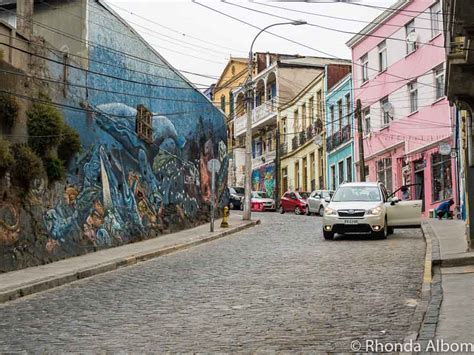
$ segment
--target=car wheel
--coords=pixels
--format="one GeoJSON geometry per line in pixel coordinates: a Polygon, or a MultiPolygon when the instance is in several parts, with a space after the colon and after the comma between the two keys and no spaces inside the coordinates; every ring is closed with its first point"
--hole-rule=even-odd
{"type": "Polygon", "coordinates": [[[230,202],[229,205],[229,209],[232,210],[236,207],[235,206],[233,202],[230,202]]]}
{"type": "Polygon", "coordinates": [[[334,233],[329,231],[324,231],[323,229],[323,236],[325,240],[333,240],[334,238],[334,233]]]}
{"type": "Polygon", "coordinates": [[[373,232],[374,237],[380,239],[387,239],[388,234],[388,230],[387,221],[385,218],[384,227],[381,231],[377,232],[373,232]]]}
{"type": "Polygon", "coordinates": [[[320,217],[323,217],[324,215],[324,207],[322,206],[320,206],[318,213],[320,217]]]}
{"type": "Polygon", "coordinates": [[[306,215],[308,216],[312,215],[311,214],[309,206],[306,206],[306,215]]]}
{"type": "Polygon", "coordinates": [[[284,214],[285,212],[285,211],[282,205],[280,205],[279,210],[280,214],[284,214]]]}
{"type": "Polygon", "coordinates": [[[387,230],[387,234],[390,235],[394,234],[394,227],[388,227],[387,230]]]}
{"type": "Polygon", "coordinates": [[[299,206],[297,206],[294,211],[294,212],[296,215],[300,215],[301,214],[301,210],[300,210],[299,206]]]}

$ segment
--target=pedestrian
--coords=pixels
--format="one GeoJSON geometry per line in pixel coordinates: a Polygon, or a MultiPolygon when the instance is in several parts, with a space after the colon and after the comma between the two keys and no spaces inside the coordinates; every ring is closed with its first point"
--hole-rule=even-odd
{"type": "Polygon", "coordinates": [[[449,200],[444,202],[439,205],[436,209],[436,214],[439,220],[440,220],[445,216],[449,219],[453,219],[453,215],[451,211],[450,212],[450,208],[454,203],[453,199],[451,199],[449,200]]]}
{"type": "Polygon", "coordinates": [[[408,200],[410,199],[410,195],[407,185],[406,187],[405,185],[401,187],[402,199],[403,200],[408,200]]]}

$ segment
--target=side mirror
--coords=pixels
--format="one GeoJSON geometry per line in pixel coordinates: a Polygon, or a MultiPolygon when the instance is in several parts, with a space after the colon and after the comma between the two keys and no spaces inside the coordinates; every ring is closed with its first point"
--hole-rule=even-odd
{"type": "Polygon", "coordinates": [[[389,202],[391,203],[389,204],[393,206],[400,201],[400,199],[396,197],[391,197],[393,198],[389,198],[388,201],[389,202]]]}
{"type": "Polygon", "coordinates": [[[327,197],[323,200],[328,203],[329,203],[331,199],[330,197],[327,197]]]}

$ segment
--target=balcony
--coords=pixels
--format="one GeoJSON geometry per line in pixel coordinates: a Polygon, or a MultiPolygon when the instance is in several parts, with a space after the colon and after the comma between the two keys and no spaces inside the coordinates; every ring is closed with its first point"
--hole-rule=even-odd
{"type": "MultiPolygon", "coordinates": [[[[272,98],[252,110],[252,129],[256,128],[263,124],[267,121],[276,116],[277,110],[276,98],[272,98]]],[[[235,134],[235,138],[245,133],[246,127],[246,114],[243,114],[235,119],[234,128],[235,134]]]]}
{"type": "Polygon", "coordinates": [[[287,154],[288,152],[288,144],[287,142],[283,142],[282,145],[281,143],[279,148],[280,150],[279,152],[280,156],[283,156],[287,154]]]}
{"type": "Polygon", "coordinates": [[[252,169],[258,168],[260,166],[273,161],[276,159],[276,150],[272,150],[264,153],[263,154],[252,159],[252,169]]]}
{"type": "Polygon", "coordinates": [[[328,137],[327,136],[327,141],[326,150],[329,151],[336,149],[341,145],[347,142],[352,138],[351,135],[351,125],[347,125],[343,127],[341,131],[337,131],[332,135],[328,137]]]}

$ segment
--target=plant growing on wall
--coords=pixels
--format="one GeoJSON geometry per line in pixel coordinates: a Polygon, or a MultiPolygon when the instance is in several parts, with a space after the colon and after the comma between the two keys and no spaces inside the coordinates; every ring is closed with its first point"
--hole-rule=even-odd
{"type": "Polygon", "coordinates": [[[5,93],[0,93],[0,122],[7,128],[11,129],[15,122],[18,115],[19,107],[16,98],[9,94],[5,93]]]}
{"type": "Polygon", "coordinates": [[[28,118],[27,127],[29,136],[28,143],[31,148],[41,157],[46,157],[53,149],[57,147],[61,140],[61,136],[63,127],[63,117],[60,111],[50,105],[39,103],[35,103],[27,113],[28,118]]]}
{"type": "Polygon", "coordinates": [[[65,174],[65,169],[63,163],[60,159],[54,158],[45,158],[43,161],[47,176],[48,176],[48,180],[50,183],[56,181],[62,180],[64,178],[65,174]]]}
{"type": "Polygon", "coordinates": [[[36,179],[41,178],[44,174],[44,168],[41,160],[30,147],[24,144],[15,144],[11,149],[15,162],[12,167],[11,172],[12,178],[15,183],[26,190],[30,188],[32,182],[36,179]]]}
{"type": "Polygon", "coordinates": [[[13,156],[10,150],[10,148],[9,144],[6,140],[1,137],[0,138],[0,178],[4,176],[6,172],[10,170],[14,162],[13,156]]]}
{"type": "Polygon", "coordinates": [[[62,137],[60,143],[58,147],[58,157],[62,160],[65,166],[73,157],[73,156],[81,150],[81,144],[79,135],[75,129],[65,124],[64,123],[62,133],[62,137]]]}

